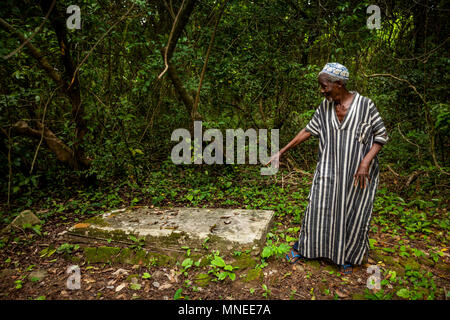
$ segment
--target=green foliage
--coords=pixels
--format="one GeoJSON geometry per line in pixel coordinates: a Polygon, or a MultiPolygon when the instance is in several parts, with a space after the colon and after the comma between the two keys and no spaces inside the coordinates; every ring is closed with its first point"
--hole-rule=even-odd
{"type": "Polygon", "coordinates": [[[217,280],[222,281],[226,279],[227,277],[233,281],[236,279],[236,274],[232,271],[238,268],[228,264],[227,265],[223,258],[219,256],[219,252],[217,251],[215,252],[214,253],[213,258],[210,263],[210,266],[213,268],[207,273],[211,273],[217,277],[217,280]]]}
{"type": "Polygon", "coordinates": [[[26,230],[26,229],[30,229],[36,233],[37,235],[42,236],[42,235],[41,231],[42,225],[38,224],[36,225],[32,225],[29,223],[27,223],[23,225],[23,229],[26,230]]]}
{"type": "Polygon", "coordinates": [[[297,239],[289,236],[286,236],[282,233],[279,235],[270,232],[267,234],[267,238],[266,245],[263,249],[261,253],[261,257],[264,259],[268,259],[272,256],[274,256],[278,258],[282,257],[287,253],[288,253],[291,248],[292,247],[288,244],[284,242],[279,243],[279,238],[285,238],[286,241],[293,241],[297,239]],[[274,242],[273,240],[275,240],[275,244],[274,242]]]}
{"type": "Polygon", "coordinates": [[[261,255],[262,258],[266,259],[274,255],[277,257],[280,257],[286,254],[290,249],[292,247],[285,243],[281,243],[279,246],[275,245],[270,240],[267,242],[267,246],[264,247],[262,252],[261,255]]]}
{"type": "MultiPolygon", "coordinates": [[[[65,253],[70,254],[74,251],[76,251],[79,249],[79,245],[75,245],[67,243],[63,243],[65,244],[61,244],[56,250],[57,253],[65,253]]],[[[50,255],[46,254],[47,257],[50,255]]]]}
{"type": "Polygon", "coordinates": [[[181,288],[177,289],[174,295],[174,299],[173,297],[174,300],[185,299],[184,295],[183,297],[182,294],[183,290],[184,289],[181,288]]]}
{"type": "Polygon", "coordinates": [[[268,299],[271,293],[271,292],[270,288],[269,290],[266,284],[262,284],[262,287],[264,291],[262,295],[264,297],[267,299],[268,299]]]}
{"type": "Polygon", "coordinates": [[[130,247],[136,251],[138,251],[142,249],[145,245],[145,237],[140,237],[138,238],[130,234],[129,239],[134,242],[133,243],[130,247]]]}

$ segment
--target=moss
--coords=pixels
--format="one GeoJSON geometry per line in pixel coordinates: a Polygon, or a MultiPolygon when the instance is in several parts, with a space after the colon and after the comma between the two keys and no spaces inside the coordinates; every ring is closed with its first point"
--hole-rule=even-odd
{"type": "Polygon", "coordinates": [[[382,260],[386,263],[391,265],[395,264],[395,261],[393,257],[391,256],[383,256],[382,260]]]}
{"type": "Polygon", "coordinates": [[[435,267],[440,270],[447,272],[447,273],[450,272],[450,266],[448,264],[440,262],[441,263],[437,263],[435,267]]]}
{"type": "Polygon", "coordinates": [[[329,265],[325,267],[325,270],[329,272],[331,271],[335,272],[339,271],[337,266],[335,265],[329,265]]]}
{"type": "Polygon", "coordinates": [[[379,250],[373,254],[374,258],[377,261],[375,262],[382,261],[389,264],[395,264],[395,262],[394,257],[381,254],[383,251],[379,250]]]}
{"type": "Polygon", "coordinates": [[[129,275],[126,279],[127,282],[132,282],[133,277],[134,278],[138,278],[139,280],[139,274],[133,274],[129,275]]]}
{"type": "Polygon", "coordinates": [[[200,267],[204,267],[210,265],[211,261],[213,260],[212,257],[208,256],[203,256],[205,257],[202,257],[199,265],[200,267]]]}
{"type": "Polygon", "coordinates": [[[64,254],[64,259],[72,262],[75,264],[77,264],[81,263],[82,258],[79,256],[75,255],[72,253],[73,254],[67,253],[64,254]]]}
{"type": "Polygon", "coordinates": [[[260,269],[250,269],[247,274],[244,278],[243,281],[245,282],[249,282],[253,281],[262,280],[263,276],[262,270],[260,269]]]}
{"type": "Polygon", "coordinates": [[[107,263],[105,262],[131,264],[135,265],[138,264],[142,265],[145,264],[154,263],[158,266],[173,265],[176,263],[176,258],[164,254],[153,252],[148,252],[145,250],[139,250],[135,251],[129,248],[107,247],[86,247],[84,250],[84,255],[89,263],[98,263],[100,262],[107,263]]]}
{"type": "Polygon", "coordinates": [[[257,262],[251,255],[247,254],[243,254],[235,258],[235,260],[232,264],[233,267],[238,267],[240,271],[241,270],[247,269],[249,268],[253,268],[256,266],[257,262]]]}
{"type": "Polygon", "coordinates": [[[99,248],[93,247],[87,247],[85,248],[84,249],[84,254],[86,258],[89,263],[109,262],[113,262],[115,261],[115,257],[120,253],[121,249],[116,247],[97,247],[99,248]]]}
{"type": "Polygon", "coordinates": [[[147,262],[149,262],[154,261],[157,266],[172,265],[174,265],[176,262],[176,258],[175,258],[171,256],[159,253],[153,252],[148,252],[147,257],[147,262]]]}
{"type": "Polygon", "coordinates": [[[118,258],[116,261],[121,263],[128,264],[133,264],[133,258],[134,254],[133,250],[128,248],[123,248],[125,249],[122,249],[118,258]]]}
{"type": "Polygon", "coordinates": [[[129,236],[131,235],[121,230],[112,230],[114,231],[99,229],[101,228],[95,228],[92,224],[91,226],[87,228],[83,228],[73,229],[69,232],[72,234],[77,235],[90,236],[90,237],[102,239],[107,240],[112,239],[110,240],[125,241],[129,241],[129,236]]]}
{"type": "MultiPolygon", "coordinates": [[[[212,260],[212,258],[207,256],[205,256],[201,254],[192,254],[188,257],[191,258],[194,262],[198,262],[196,261],[200,260],[199,267],[204,267],[209,265],[212,260]]],[[[184,258],[188,258],[186,254],[184,257],[184,258]]]]}
{"type": "Polygon", "coordinates": [[[94,225],[105,227],[110,226],[110,224],[105,221],[101,216],[95,216],[86,220],[85,223],[88,223],[94,225]]]}
{"type": "Polygon", "coordinates": [[[319,269],[320,268],[320,264],[319,261],[315,260],[307,260],[305,263],[315,269],[319,269]]]}
{"type": "Polygon", "coordinates": [[[405,263],[405,266],[409,266],[412,270],[416,270],[416,271],[420,270],[420,265],[415,259],[411,257],[412,258],[408,258],[405,263]]]}
{"type": "Polygon", "coordinates": [[[87,259],[88,263],[90,263],[94,261],[96,261],[96,254],[97,248],[93,247],[87,247],[83,250],[84,252],[84,256],[86,257],[86,261],[87,259]]]}
{"type": "Polygon", "coordinates": [[[194,279],[194,283],[201,287],[205,287],[210,283],[211,279],[211,278],[208,274],[204,273],[200,273],[196,275],[194,279]]]}
{"type": "Polygon", "coordinates": [[[364,294],[358,293],[354,293],[352,296],[352,300],[366,300],[366,298],[364,294]]]}
{"type": "Polygon", "coordinates": [[[121,248],[115,247],[111,247],[101,246],[103,247],[98,247],[96,253],[97,257],[100,261],[101,262],[114,262],[116,258],[120,253],[121,252],[121,248]]]}
{"type": "Polygon", "coordinates": [[[147,257],[147,252],[144,250],[136,250],[132,258],[132,263],[135,264],[140,264],[138,265],[146,264],[148,260],[147,257]]]}
{"type": "Polygon", "coordinates": [[[421,257],[420,259],[420,263],[424,264],[425,265],[430,266],[430,267],[435,265],[434,261],[428,258],[421,257]]]}
{"type": "Polygon", "coordinates": [[[392,269],[396,272],[399,277],[404,277],[405,273],[405,269],[404,268],[400,263],[396,263],[396,265],[395,263],[392,269]]]}
{"type": "Polygon", "coordinates": [[[375,262],[382,261],[384,258],[386,256],[382,254],[385,252],[380,249],[374,249],[372,252],[373,259],[377,261],[375,262]]]}

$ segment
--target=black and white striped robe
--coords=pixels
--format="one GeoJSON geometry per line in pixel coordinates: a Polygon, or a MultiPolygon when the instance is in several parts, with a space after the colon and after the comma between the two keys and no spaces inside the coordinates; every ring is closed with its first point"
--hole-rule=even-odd
{"type": "Polygon", "coordinates": [[[318,162],[315,172],[311,189],[308,197],[309,201],[303,220],[299,237],[298,252],[308,258],[326,257],[340,265],[346,263],[361,264],[365,254],[369,248],[368,236],[374,198],[378,184],[379,172],[379,167],[377,155],[371,162],[369,171],[370,183],[363,189],[354,186],[354,175],[357,171],[359,164],[375,142],[385,144],[388,138],[384,124],[373,102],[369,99],[356,92],[352,92],[355,96],[342,122],[338,120],[335,110],[334,102],[328,102],[325,98],[305,128],[306,131],[319,138],[318,162]]]}

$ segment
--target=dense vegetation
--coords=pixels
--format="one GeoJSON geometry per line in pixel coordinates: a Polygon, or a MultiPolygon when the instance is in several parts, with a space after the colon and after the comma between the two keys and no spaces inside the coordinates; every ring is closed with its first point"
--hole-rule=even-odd
{"type": "MultiPolygon", "coordinates": [[[[386,125],[390,139],[379,155],[382,172],[372,231],[422,241],[431,259],[443,257],[436,245],[448,246],[449,135],[450,113],[448,95],[449,73],[449,5],[444,1],[385,1],[376,4],[381,8],[381,28],[369,29],[366,23],[369,15],[366,10],[372,1],[226,0],[219,1],[163,0],[77,1],[81,11],[81,29],[68,29],[66,9],[74,1],[58,0],[6,0],[0,9],[0,130],[0,202],[1,224],[6,225],[22,210],[33,208],[43,221],[72,222],[108,209],[137,205],[172,205],[274,209],[281,222],[300,224],[317,155],[317,140],[311,139],[287,155],[278,176],[259,176],[259,165],[174,165],[169,157],[172,148],[171,133],[178,128],[192,129],[194,120],[203,120],[203,128],[280,129],[280,148],[289,142],[306,124],[323,98],[318,90],[317,75],[326,62],[340,62],[350,69],[349,88],[369,97],[375,102],[386,125]],[[11,54],[27,38],[32,38],[18,52],[11,54]]],[[[421,274],[427,294],[414,287],[402,292],[408,298],[434,298],[445,294],[431,285],[430,276],[421,274]]],[[[274,254],[285,239],[274,230],[268,243],[267,258],[274,254]]],[[[413,256],[411,249],[401,244],[389,250],[413,256]]],[[[399,290],[373,296],[367,293],[369,298],[390,298],[399,290]]]]}

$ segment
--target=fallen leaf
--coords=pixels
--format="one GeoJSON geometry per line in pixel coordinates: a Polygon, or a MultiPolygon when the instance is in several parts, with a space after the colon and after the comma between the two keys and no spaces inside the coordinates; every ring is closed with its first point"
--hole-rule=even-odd
{"type": "Polygon", "coordinates": [[[131,283],[130,286],[131,289],[134,290],[140,290],[141,288],[141,284],[137,283],[131,283]]]}
{"type": "Polygon", "coordinates": [[[168,283],[166,283],[164,284],[159,287],[159,291],[160,290],[168,289],[172,287],[172,284],[168,283]]]}
{"type": "Polygon", "coordinates": [[[79,223],[73,226],[74,229],[88,228],[91,225],[88,223],[79,223]]]}
{"type": "Polygon", "coordinates": [[[109,286],[114,285],[116,283],[117,279],[112,279],[114,280],[110,280],[107,284],[109,286]]]}
{"type": "Polygon", "coordinates": [[[117,270],[113,273],[111,274],[116,276],[119,275],[128,275],[129,271],[124,269],[119,268],[118,270],[117,270]]]}
{"type": "Polygon", "coordinates": [[[335,292],[337,294],[339,298],[343,298],[348,297],[348,295],[336,289],[335,292]]]}
{"type": "Polygon", "coordinates": [[[165,274],[169,280],[170,282],[175,283],[173,282],[178,282],[178,275],[174,269],[171,269],[170,272],[170,274],[165,274]]]}
{"type": "Polygon", "coordinates": [[[124,287],[126,287],[127,284],[125,283],[120,284],[118,287],[116,287],[115,291],[117,292],[121,291],[124,287]]]}

